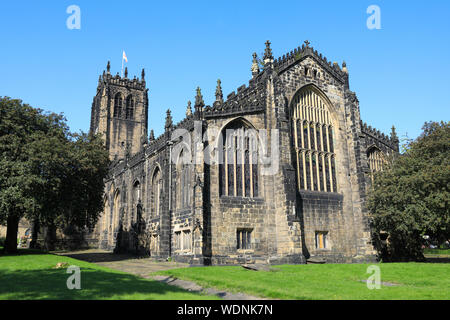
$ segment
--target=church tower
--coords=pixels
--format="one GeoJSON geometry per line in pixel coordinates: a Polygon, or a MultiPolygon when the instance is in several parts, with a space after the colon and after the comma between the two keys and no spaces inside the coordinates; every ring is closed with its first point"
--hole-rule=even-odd
{"type": "Polygon", "coordinates": [[[110,63],[108,60],[107,70],[99,77],[97,91],[92,103],[90,132],[95,133],[102,133],[111,160],[117,160],[136,153],[142,148],[147,139],[148,117],[148,89],[146,89],[145,74],[144,69],[142,70],[141,79],[136,78],[128,79],[128,72],[126,67],[123,78],[118,73],[113,77],[110,72],[110,63]]]}

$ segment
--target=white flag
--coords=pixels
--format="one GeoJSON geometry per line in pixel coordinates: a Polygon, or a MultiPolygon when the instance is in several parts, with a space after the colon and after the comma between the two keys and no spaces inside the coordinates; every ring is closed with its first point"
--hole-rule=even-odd
{"type": "Polygon", "coordinates": [[[127,57],[125,53],[125,51],[123,51],[123,60],[125,60],[125,62],[128,62],[127,57]]]}

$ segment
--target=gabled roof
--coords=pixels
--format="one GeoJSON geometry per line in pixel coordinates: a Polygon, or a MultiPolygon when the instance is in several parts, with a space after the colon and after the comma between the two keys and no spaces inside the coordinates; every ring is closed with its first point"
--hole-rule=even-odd
{"type": "Polygon", "coordinates": [[[274,60],[273,64],[275,69],[280,73],[287,69],[293,65],[298,63],[309,57],[315,60],[321,67],[327,71],[332,75],[338,80],[342,82],[346,81],[348,74],[341,69],[337,63],[332,64],[328,59],[312,47],[309,46],[309,42],[305,41],[303,45],[274,60]]]}

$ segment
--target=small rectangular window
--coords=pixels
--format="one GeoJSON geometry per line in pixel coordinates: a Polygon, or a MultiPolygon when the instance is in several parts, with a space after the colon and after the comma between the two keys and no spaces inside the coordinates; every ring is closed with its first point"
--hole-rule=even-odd
{"type": "Polygon", "coordinates": [[[315,245],[316,249],[327,249],[328,247],[327,239],[328,237],[328,232],[318,231],[315,235],[315,245]]]}
{"type": "Polygon", "coordinates": [[[251,249],[251,236],[252,230],[250,229],[238,229],[237,232],[237,249],[251,249]]]}
{"type": "Polygon", "coordinates": [[[182,249],[185,250],[190,250],[191,248],[191,234],[190,230],[184,230],[183,233],[183,245],[182,249]]]}
{"type": "Polygon", "coordinates": [[[189,230],[183,230],[181,231],[176,231],[175,234],[175,250],[191,250],[192,246],[192,242],[191,231],[189,230]]]}

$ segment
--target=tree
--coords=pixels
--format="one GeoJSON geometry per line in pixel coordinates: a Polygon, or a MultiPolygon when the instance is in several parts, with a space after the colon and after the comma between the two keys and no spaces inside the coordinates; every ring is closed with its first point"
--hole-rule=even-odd
{"type": "Polygon", "coordinates": [[[73,135],[73,141],[71,145],[69,158],[71,162],[70,168],[67,172],[62,189],[61,199],[65,206],[58,218],[56,225],[60,228],[66,230],[69,228],[74,232],[79,232],[82,228],[92,232],[96,224],[99,216],[103,210],[104,184],[104,180],[108,173],[109,163],[109,157],[102,140],[99,136],[89,135],[82,133],[73,135]]]}
{"type": "Polygon", "coordinates": [[[33,195],[33,187],[37,181],[38,177],[33,172],[29,157],[26,149],[34,138],[35,133],[41,131],[46,132],[48,129],[48,122],[42,112],[42,110],[35,109],[26,104],[22,104],[21,100],[15,100],[8,98],[0,98],[0,209],[0,223],[7,225],[7,234],[4,248],[6,252],[13,252],[17,251],[17,233],[19,220],[25,215],[32,215],[36,210],[38,205],[33,195]]]}
{"type": "Polygon", "coordinates": [[[0,223],[7,225],[7,237],[5,243],[5,252],[17,252],[17,232],[19,220],[24,217],[36,225],[45,226],[47,230],[46,239],[46,248],[52,250],[57,228],[70,226],[74,228],[87,228],[92,230],[102,209],[103,181],[107,174],[109,159],[100,137],[82,134],[71,134],[63,116],[52,113],[45,113],[39,109],[35,109],[17,100],[0,97],[0,223]]]}
{"type": "Polygon", "coordinates": [[[450,238],[450,211],[449,206],[450,192],[450,123],[427,122],[423,127],[423,133],[414,141],[407,144],[404,153],[396,158],[387,170],[375,174],[373,185],[368,195],[368,204],[375,243],[378,250],[382,250],[381,239],[383,232],[388,234],[388,246],[382,258],[386,260],[423,260],[422,244],[424,235],[443,241],[450,238]]]}

